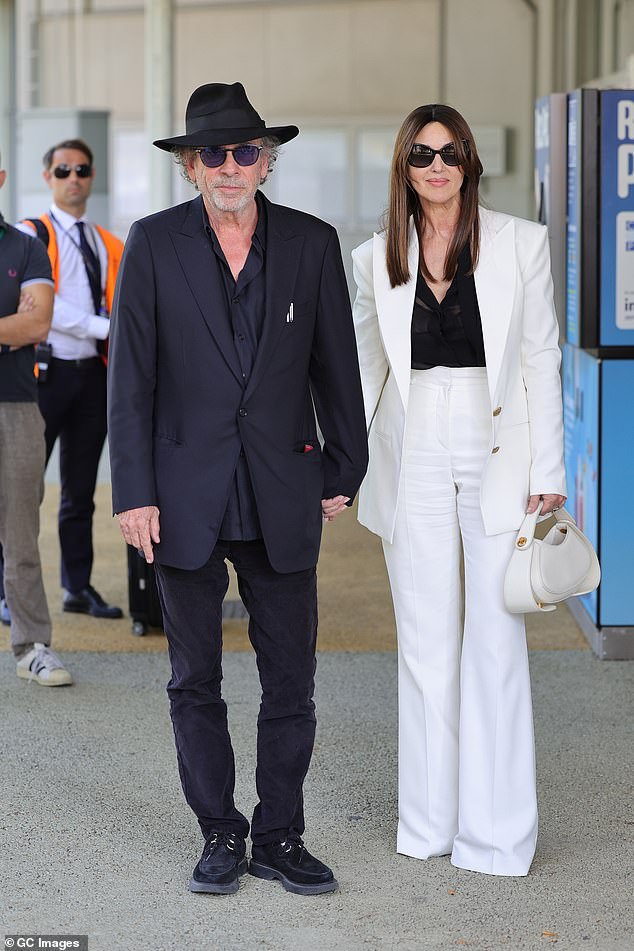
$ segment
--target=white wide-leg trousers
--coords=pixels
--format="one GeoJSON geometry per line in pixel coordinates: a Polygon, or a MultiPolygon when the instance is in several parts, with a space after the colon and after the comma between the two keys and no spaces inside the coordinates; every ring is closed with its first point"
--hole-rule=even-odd
{"type": "Polygon", "coordinates": [[[537,834],[537,816],[533,724],[524,617],[507,613],[503,601],[503,581],[516,533],[486,536],[480,510],[480,477],[491,446],[491,410],[485,368],[436,368],[412,371],[403,463],[394,538],[384,548],[394,605],[398,638],[399,735],[399,799],[398,852],[419,858],[450,853],[456,867],[497,875],[527,875],[534,854],[537,834]],[[464,558],[464,595],[461,580],[461,547],[464,558]]]}

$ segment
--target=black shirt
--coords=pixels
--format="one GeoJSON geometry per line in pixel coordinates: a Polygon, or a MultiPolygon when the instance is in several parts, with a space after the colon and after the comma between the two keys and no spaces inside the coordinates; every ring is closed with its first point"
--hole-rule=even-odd
{"type": "MultiPolygon", "coordinates": [[[[229,322],[240,364],[245,389],[253,368],[263,325],[265,309],[265,275],[264,260],[266,240],[266,208],[257,193],[258,220],[247,259],[236,281],[233,276],[217,237],[210,225],[203,205],[204,225],[213,249],[212,266],[218,267],[224,292],[225,319],[229,322]]],[[[224,540],[253,540],[262,536],[255,497],[245,454],[241,448],[227,505],[218,537],[224,540]]]]}
{"type": "MultiPolygon", "coordinates": [[[[31,284],[52,284],[51,266],[44,244],[35,237],[29,237],[6,223],[0,214],[0,317],[16,313],[19,303],[21,290],[31,284]]],[[[8,352],[0,349],[0,402],[37,402],[37,383],[34,373],[35,356],[33,345],[27,345],[8,352]]]]}
{"type": "Polygon", "coordinates": [[[455,367],[486,366],[481,320],[473,274],[468,275],[471,265],[470,249],[467,245],[460,254],[456,274],[443,300],[439,303],[419,270],[411,329],[412,369],[426,369],[436,366],[455,367]]]}

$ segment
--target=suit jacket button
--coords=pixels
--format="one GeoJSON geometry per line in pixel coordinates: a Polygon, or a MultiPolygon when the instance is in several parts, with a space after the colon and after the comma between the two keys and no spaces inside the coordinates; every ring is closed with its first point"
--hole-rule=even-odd
{"type": "Polygon", "coordinates": [[[502,410],[502,408],[503,407],[499,406],[495,408],[492,415],[495,417],[499,416],[502,410]]]}
{"type": "Polygon", "coordinates": [[[239,410],[239,416],[242,417],[246,417],[247,415],[247,410],[243,407],[242,406],[239,410]]]}
{"type": "Polygon", "coordinates": [[[492,450],[492,454],[494,454],[498,452],[500,448],[499,446],[494,446],[492,450]]]}

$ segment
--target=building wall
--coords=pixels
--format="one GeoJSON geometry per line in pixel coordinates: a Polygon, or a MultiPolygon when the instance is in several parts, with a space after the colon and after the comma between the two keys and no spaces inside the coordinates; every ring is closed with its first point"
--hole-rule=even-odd
{"type": "MultiPolygon", "coordinates": [[[[182,130],[185,103],[192,89],[205,81],[243,81],[257,109],[271,122],[296,121],[306,133],[347,133],[342,162],[352,166],[345,185],[356,193],[364,173],[358,162],[364,132],[374,130],[384,144],[409,110],[425,101],[448,101],[463,112],[472,125],[505,129],[506,144],[505,169],[483,181],[483,195],[490,207],[530,216],[533,211],[533,101],[538,94],[574,86],[595,76],[608,62],[620,67],[634,44],[634,0],[297,0],[174,0],[174,118],[166,134],[182,130]]],[[[134,217],[149,203],[144,141],[144,4],[127,0],[22,0],[15,6],[18,20],[18,108],[67,107],[111,110],[113,200],[134,217]]],[[[351,241],[371,230],[368,213],[359,214],[352,198],[339,223],[351,241]]],[[[281,163],[276,194],[286,190],[281,163]]],[[[127,219],[115,210],[114,219],[124,231],[127,219]]],[[[181,186],[174,185],[175,198],[183,194],[181,186]]],[[[339,167],[337,183],[343,182],[344,169],[339,167]]]]}

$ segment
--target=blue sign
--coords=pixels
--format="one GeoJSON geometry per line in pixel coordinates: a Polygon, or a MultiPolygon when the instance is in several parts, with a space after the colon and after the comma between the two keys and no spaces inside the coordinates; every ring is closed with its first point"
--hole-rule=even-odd
{"type": "Polygon", "coordinates": [[[601,367],[601,536],[603,541],[600,554],[602,573],[600,592],[600,626],[634,626],[634,560],[632,554],[632,543],[634,536],[634,506],[632,502],[632,475],[634,465],[634,360],[604,360],[601,367]]]}
{"type": "Polygon", "coordinates": [[[634,345],[634,90],[610,90],[601,93],[601,174],[600,262],[601,268],[600,328],[599,336],[601,345],[634,345]]]}
{"type": "Polygon", "coordinates": [[[568,95],[567,201],[567,236],[566,273],[566,340],[576,346],[580,345],[580,291],[579,268],[581,245],[581,172],[579,159],[581,140],[581,90],[576,90],[568,95]]]}

